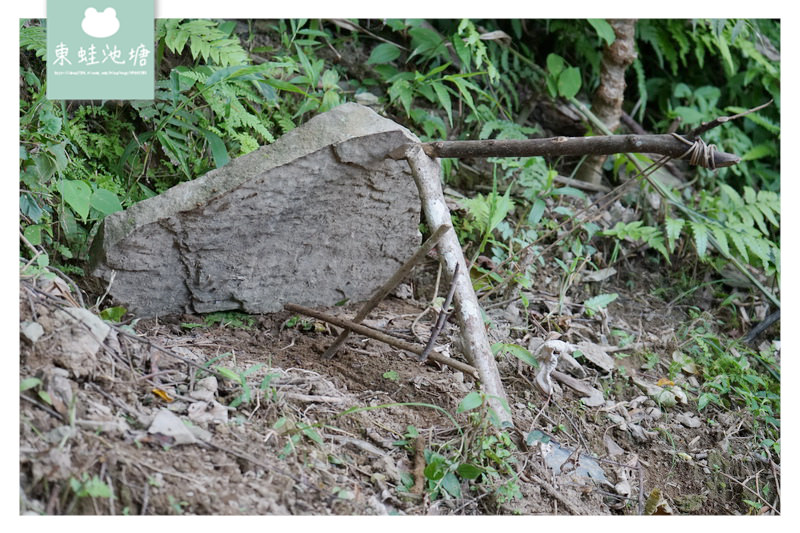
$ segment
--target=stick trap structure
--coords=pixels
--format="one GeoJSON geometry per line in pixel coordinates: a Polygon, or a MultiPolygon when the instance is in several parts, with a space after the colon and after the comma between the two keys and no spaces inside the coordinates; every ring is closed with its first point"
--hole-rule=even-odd
{"type": "Polygon", "coordinates": [[[332,358],[351,332],[371,337],[417,355],[420,360],[430,358],[477,379],[491,409],[504,425],[513,421],[466,262],[444,198],[438,157],[458,158],[639,153],[662,155],[647,171],[676,158],[711,169],[737,164],[740,158],[704,144],[698,134],[739,115],[717,119],[686,135],[632,135],[518,140],[454,141],[423,143],[407,129],[358,104],[344,104],[314,118],[274,142],[210,172],[105,218],[92,247],[90,266],[93,274],[108,283],[111,297],[139,316],[236,310],[252,313],[268,313],[283,309],[311,316],[344,329],[324,355],[332,358]],[[431,350],[449,315],[445,304],[426,347],[398,339],[360,324],[432,248],[436,246],[460,331],[465,364],[431,350]],[[366,302],[350,321],[315,311],[343,299],[366,302]],[[420,213],[433,234],[418,250],[420,213]]]}

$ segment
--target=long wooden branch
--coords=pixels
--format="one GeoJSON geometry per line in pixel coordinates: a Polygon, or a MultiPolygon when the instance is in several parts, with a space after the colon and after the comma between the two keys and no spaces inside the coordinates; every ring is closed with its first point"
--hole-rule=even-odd
{"type": "MultiPolygon", "coordinates": [[[[438,248],[443,264],[445,273],[454,287],[455,315],[461,330],[461,337],[465,357],[478,372],[481,383],[481,389],[487,396],[488,405],[494,411],[502,426],[514,424],[509,410],[507,397],[501,381],[496,362],[492,353],[479,305],[459,241],[455,231],[451,228],[441,239],[438,248]],[[453,280],[456,264],[465,275],[458,276],[453,280]]],[[[441,169],[438,161],[426,155],[420,145],[412,144],[401,148],[397,154],[392,154],[406,159],[410,167],[419,191],[424,215],[429,226],[434,227],[451,224],[451,216],[442,191],[441,182],[441,169]]]]}
{"type": "MultiPolygon", "coordinates": [[[[655,135],[619,135],[588,137],[558,137],[539,139],[511,140],[487,140],[443,141],[422,144],[426,156],[433,158],[472,158],[493,157],[562,156],[605,155],[620,153],[652,153],[679,159],[687,155],[688,144],[671,134],[659,134],[655,135]]],[[[712,168],[732,166],[740,162],[740,156],[715,150],[711,155],[713,165],[708,165],[712,168]]]]}

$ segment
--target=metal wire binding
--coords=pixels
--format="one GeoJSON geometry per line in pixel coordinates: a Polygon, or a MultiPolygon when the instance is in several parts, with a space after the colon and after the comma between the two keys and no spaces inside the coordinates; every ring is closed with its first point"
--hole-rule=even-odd
{"type": "Polygon", "coordinates": [[[680,156],[679,159],[685,159],[688,155],[690,165],[698,165],[712,170],[716,170],[714,154],[717,149],[714,144],[707,145],[702,139],[698,138],[693,142],[688,140],[676,133],[672,133],[672,136],[690,147],[687,151],[680,156]]]}

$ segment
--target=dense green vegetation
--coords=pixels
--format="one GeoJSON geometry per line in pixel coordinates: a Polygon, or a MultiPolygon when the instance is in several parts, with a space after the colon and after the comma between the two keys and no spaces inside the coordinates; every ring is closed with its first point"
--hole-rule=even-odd
{"type": "MultiPolygon", "coordinates": [[[[21,22],[20,177],[21,263],[29,274],[54,266],[70,274],[82,275],[90,241],[103,217],[202,174],[275,139],[315,115],[348,100],[368,104],[414,130],[423,140],[509,138],[576,134],[546,127],[529,113],[536,103],[549,103],[549,110],[589,101],[599,82],[603,47],[615,38],[605,20],[512,20],[256,21],[157,20],[157,71],[156,100],[133,102],[64,102],[45,99],[45,25],[38,21],[21,22]]],[[[568,279],[600,254],[612,264],[622,243],[636,242],[654,266],[696,281],[734,261],[777,300],[780,280],[780,93],[780,22],[769,20],[640,20],[636,27],[637,58],[628,72],[625,111],[649,132],[663,133],[679,118],[679,131],[687,131],[705,121],[742,112],[773,99],[771,106],[707,132],[705,141],[742,157],[742,164],[713,171],[691,168],[691,186],[665,192],[658,206],[644,200],[651,188],[643,179],[639,193],[624,197],[641,219],[605,229],[590,220],[576,225],[573,215],[590,201],[585,191],[557,183],[555,176],[572,174],[578,161],[514,158],[491,160],[480,190],[469,190],[456,223],[469,258],[487,257],[494,265],[516,263],[506,278],[478,262],[476,288],[482,296],[529,286],[536,269],[555,261],[568,279]]],[[[759,353],[721,337],[713,327],[723,320],[739,321],[737,312],[725,313],[732,299],[716,284],[719,309],[680,333],[686,356],[702,368],[701,407],[743,405],[753,414],[764,446],[779,454],[779,372],[769,353],[759,353]]],[[[635,174],[632,163],[619,154],[606,162],[606,177],[613,186],[635,174]]],[[[446,159],[444,180],[463,187],[463,165],[446,159]]],[[[577,121],[571,128],[600,134],[590,120],[577,121]]],[[[669,301],[678,295],[665,289],[663,297],[669,301]]],[[[598,308],[614,300],[605,294],[598,308]]]]}

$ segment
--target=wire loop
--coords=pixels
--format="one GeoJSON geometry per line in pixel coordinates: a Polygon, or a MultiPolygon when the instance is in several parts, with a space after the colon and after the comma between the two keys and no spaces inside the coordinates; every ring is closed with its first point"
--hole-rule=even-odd
{"type": "Polygon", "coordinates": [[[718,148],[713,144],[707,145],[702,139],[698,138],[693,142],[690,141],[676,133],[672,133],[672,136],[690,147],[689,149],[680,156],[679,159],[686,159],[688,155],[689,165],[698,165],[711,170],[716,170],[714,154],[718,148]]]}

